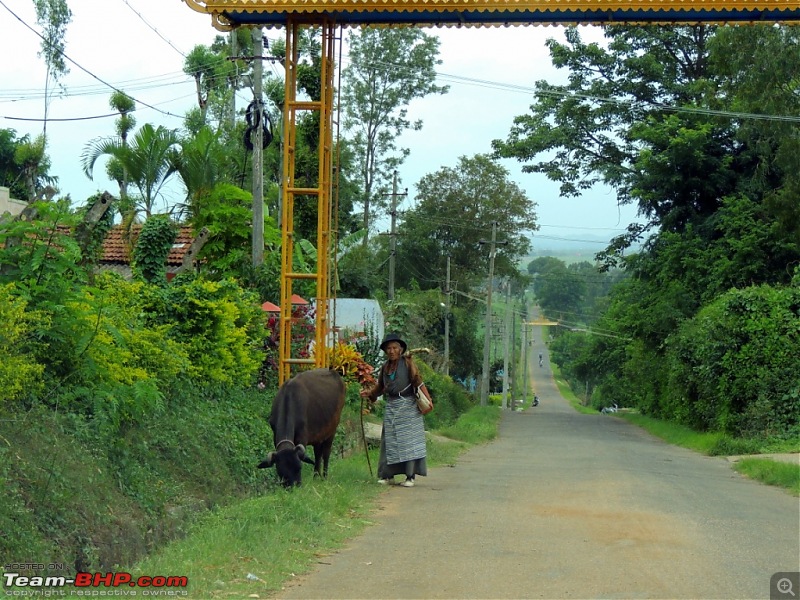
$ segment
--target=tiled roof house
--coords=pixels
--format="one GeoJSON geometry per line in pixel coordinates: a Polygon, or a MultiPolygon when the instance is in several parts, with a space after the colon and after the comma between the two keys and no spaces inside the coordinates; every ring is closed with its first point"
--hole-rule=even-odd
{"type": "MultiPolygon", "coordinates": [[[[142,225],[132,225],[129,234],[123,226],[119,225],[113,227],[109,232],[103,244],[103,253],[98,263],[98,267],[103,270],[112,270],[129,279],[132,275],[131,264],[132,252],[139,234],[142,229],[142,225]]],[[[180,269],[194,239],[192,227],[188,226],[179,227],[178,233],[166,261],[166,270],[168,278],[180,269]]]]}
{"type": "MultiPolygon", "coordinates": [[[[144,225],[140,224],[135,224],[127,228],[119,224],[112,227],[103,243],[103,252],[96,266],[102,270],[112,270],[129,279],[133,276],[131,266],[133,248],[144,225]]],[[[208,235],[208,230],[204,228],[196,237],[191,226],[182,226],[178,230],[175,240],[166,260],[166,271],[168,280],[182,268],[189,268],[208,235]]],[[[18,217],[29,204],[16,201],[9,201],[7,188],[0,188],[0,208],[4,208],[6,216],[18,217]],[[15,202],[21,206],[9,205],[8,202],[15,202]]],[[[107,192],[103,197],[103,206],[96,213],[97,219],[106,209],[112,198],[107,192]]],[[[57,226],[59,233],[68,236],[75,234],[69,227],[57,226]]]]}

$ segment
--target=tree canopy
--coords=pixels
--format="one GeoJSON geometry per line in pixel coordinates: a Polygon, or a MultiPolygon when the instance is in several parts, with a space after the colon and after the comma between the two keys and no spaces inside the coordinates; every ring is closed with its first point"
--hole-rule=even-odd
{"type": "Polygon", "coordinates": [[[393,173],[402,163],[410,150],[397,148],[397,139],[405,129],[419,130],[422,126],[420,119],[413,122],[408,119],[408,105],[413,99],[447,92],[447,86],[436,86],[436,66],[442,62],[438,59],[439,39],[414,28],[380,29],[363,27],[358,33],[349,35],[350,64],[344,71],[343,103],[346,129],[352,133],[352,145],[361,176],[363,212],[363,228],[369,232],[372,206],[385,206],[385,195],[393,173]]]}
{"type": "MultiPolygon", "coordinates": [[[[729,314],[745,302],[763,314],[786,315],[784,287],[790,286],[800,257],[796,119],[800,76],[797,27],[754,26],[740,29],[697,26],[668,28],[607,27],[605,45],[583,43],[577,30],[569,30],[566,43],[549,42],[554,65],[569,69],[569,84],[556,87],[540,81],[531,114],[518,117],[506,141],[494,141],[496,154],[521,160],[525,170],[544,173],[561,184],[562,195],[579,194],[598,181],[614,187],[621,203],[636,203],[648,225],[633,225],[598,256],[606,266],[620,265],[630,276],[613,290],[606,311],[594,324],[605,336],[582,340],[583,333],[563,334],[552,348],[566,375],[592,384],[595,404],[635,403],[642,411],[695,425],[742,434],[767,434],[775,424],[758,418],[762,409],[790,416],[779,423],[784,433],[797,425],[796,396],[790,381],[777,373],[798,370],[793,358],[785,354],[762,356],[746,348],[767,348],[785,333],[761,327],[764,338],[759,337],[749,315],[737,320],[729,314]],[[735,400],[725,397],[721,386],[711,392],[708,381],[741,380],[728,367],[744,360],[753,361],[748,368],[763,375],[751,379],[751,388],[737,387],[735,400]],[[754,332],[746,347],[732,347],[723,352],[704,336],[714,330],[717,341],[743,328],[754,332]],[[762,381],[777,381],[767,399],[757,389],[762,381]],[[631,244],[643,239],[641,251],[631,254],[631,244]],[[709,380],[700,376],[705,369],[716,374],[709,380]]],[[[792,318],[800,319],[795,306],[792,318]]]]}
{"type": "Polygon", "coordinates": [[[489,243],[493,223],[497,223],[497,250],[495,272],[498,277],[518,277],[517,261],[529,252],[531,245],[530,236],[536,228],[535,203],[510,177],[506,169],[488,156],[479,154],[472,157],[461,156],[455,167],[444,167],[423,177],[417,184],[416,206],[405,213],[399,229],[398,254],[398,285],[408,285],[414,280],[423,289],[443,286],[447,257],[451,258],[452,278],[463,290],[487,278],[489,243]]]}

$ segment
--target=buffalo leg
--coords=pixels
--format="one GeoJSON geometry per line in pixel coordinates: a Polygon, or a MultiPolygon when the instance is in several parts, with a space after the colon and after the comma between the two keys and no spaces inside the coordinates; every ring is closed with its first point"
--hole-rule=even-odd
{"type": "Polygon", "coordinates": [[[320,457],[324,463],[324,467],[322,473],[323,477],[327,478],[328,474],[329,460],[332,448],[333,436],[323,442],[320,447],[320,457]]]}

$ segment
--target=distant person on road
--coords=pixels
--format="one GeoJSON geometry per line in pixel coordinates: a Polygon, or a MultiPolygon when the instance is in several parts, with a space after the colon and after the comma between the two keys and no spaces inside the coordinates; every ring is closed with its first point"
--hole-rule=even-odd
{"type": "Polygon", "coordinates": [[[538,356],[539,360],[539,366],[542,367],[543,367],[543,353],[540,352],[538,356]]]}
{"type": "Polygon", "coordinates": [[[426,457],[426,442],[422,415],[417,407],[414,391],[418,388],[430,399],[430,395],[423,382],[418,369],[410,355],[406,355],[407,343],[396,333],[389,333],[381,343],[380,348],[388,358],[377,374],[377,383],[371,390],[361,390],[361,396],[367,398],[372,406],[382,394],[385,399],[385,404],[378,470],[378,483],[384,485],[391,484],[395,475],[405,475],[405,481],[400,484],[405,487],[413,487],[416,475],[427,476],[426,457]]]}

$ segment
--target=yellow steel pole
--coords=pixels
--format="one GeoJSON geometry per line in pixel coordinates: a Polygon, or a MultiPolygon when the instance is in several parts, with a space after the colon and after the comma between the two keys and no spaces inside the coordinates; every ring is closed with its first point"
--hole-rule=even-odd
{"type": "Polygon", "coordinates": [[[303,20],[302,25],[322,27],[320,88],[322,96],[317,100],[297,101],[297,72],[299,53],[300,20],[291,17],[287,20],[286,41],[283,168],[282,183],[283,198],[282,221],[281,303],[279,358],[279,382],[283,383],[290,378],[292,365],[314,365],[321,368],[327,364],[327,336],[330,329],[328,318],[328,303],[330,295],[329,262],[331,230],[332,137],[333,76],[335,69],[333,59],[335,48],[335,26],[330,19],[303,20]],[[316,284],[316,315],[313,359],[292,357],[292,283],[294,279],[314,279],[316,284]],[[293,270],[294,231],[293,218],[295,198],[315,196],[317,201],[317,264],[315,273],[298,273],[293,270]],[[297,187],[295,177],[297,112],[304,111],[319,111],[319,133],[317,187],[297,187]]]}

